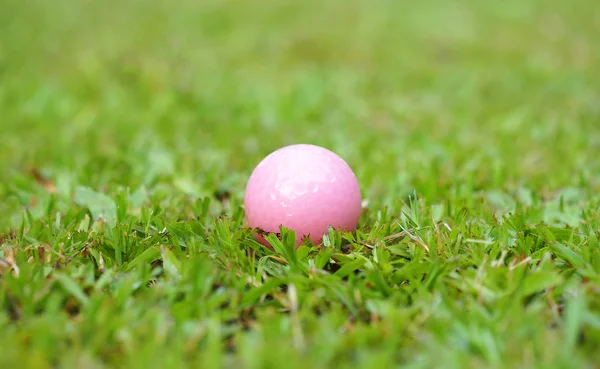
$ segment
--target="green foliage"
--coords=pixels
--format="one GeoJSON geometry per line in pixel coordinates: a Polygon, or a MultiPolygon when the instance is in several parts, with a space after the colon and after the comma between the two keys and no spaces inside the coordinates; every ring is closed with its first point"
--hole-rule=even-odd
{"type": "Polygon", "coordinates": [[[181,367],[290,368],[596,368],[600,360],[600,214],[600,107],[599,7],[592,1],[425,2],[377,1],[230,1],[52,2],[7,0],[0,5],[0,368],[177,368],[181,367]],[[302,141],[326,146],[343,156],[356,171],[367,204],[358,230],[347,234],[330,230],[320,246],[307,242],[295,250],[292,230],[266,237],[272,248],[263,247],[244,224],[243,195],[246,178],[259,160],[277,147],[302,141]]]}

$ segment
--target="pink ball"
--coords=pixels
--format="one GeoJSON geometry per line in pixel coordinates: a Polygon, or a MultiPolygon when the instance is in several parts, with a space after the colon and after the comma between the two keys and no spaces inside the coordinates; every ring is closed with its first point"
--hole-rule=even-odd
{"type": "MultiPolygon", "coordinates": [[[[316,244],[320,243],[329,226],[335,229],[353,231],[357,226],[361,212],[361,195],[358,182],[352,170],[344,160],[334,153],[326,149],[315,145],[301,144],[284,147],[275,151],[262,160],[254,170],[247,183],[244,202],[247,222],[250,227],[257,228],[267,232],[279,232],[279,227],[284,226],[296,232],[296,244],[300,245],[303,237],[308,236],[316,244]]],[[[269,245],[262,237],[257,236],[260,242],[267,246],[269,245]]]]}

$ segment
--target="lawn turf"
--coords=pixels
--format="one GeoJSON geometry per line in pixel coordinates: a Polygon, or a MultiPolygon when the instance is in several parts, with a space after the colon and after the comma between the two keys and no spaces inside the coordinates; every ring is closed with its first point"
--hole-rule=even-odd
{"type": "Polygon", "coordinates": [[[152,0],[144,2],[7,0],[0,5],[0,368],[343,368],[597,368],[600,362],[600,67],[600,5],[594,1],[398,1],[152,0]],[[328,147],[344,157],[356,172],[367,204],[358,231],[349,234],[331,233],[321,247],[306,245],[294,252],[287,231],[282,241],[272,238],[275,252],[259,246],[244,226],[242,202],[245,180],[259,160],[277,147],[303,141],[328,147]]]}

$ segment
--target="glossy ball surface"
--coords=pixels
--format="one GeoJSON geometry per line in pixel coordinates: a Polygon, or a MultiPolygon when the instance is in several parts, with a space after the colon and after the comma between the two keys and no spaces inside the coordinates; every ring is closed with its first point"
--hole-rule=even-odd
{"type": "MultiPolygon", "coordinates": [[[[279,227],[283,226],[296,231],[296,244],[300,245],[303,237],[308,236],[315,243],[320,243],[329,226],[338,229],[351,231],[356,228],[361,212],[361,194],[357,179],[353,171],[343,159],[331,151],[315,145],[299,144],[284,147],[275,151],[262,160],[251,174],[246,187],[244,203],[248,226],[268,232],[279,232],[279,227]]],[[[268,246],[267,242],[262,237],[258,236],[259,241],[268,246]]]]}

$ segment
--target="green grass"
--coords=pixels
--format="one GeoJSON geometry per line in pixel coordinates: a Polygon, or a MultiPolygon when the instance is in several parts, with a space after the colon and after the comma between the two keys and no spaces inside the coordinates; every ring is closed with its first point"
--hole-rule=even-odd
{"type": "Polygon", "coordinates": [[[144,2],[0,1],[0,368],[347,368],[597,368],[600,363],[600,61],[600,6],[594,1],[397,1],[153,0],[144,2]],[[358,230],[350,234],[330,233],[322,247],[306,246],[294,250],[286,231],[273,252],[259,245],[244,226],[242,199],[246,179],[259,160],[277,147],[302,141],[322,145],[340,153],[356,171],[367,205],[358,230]]]}

